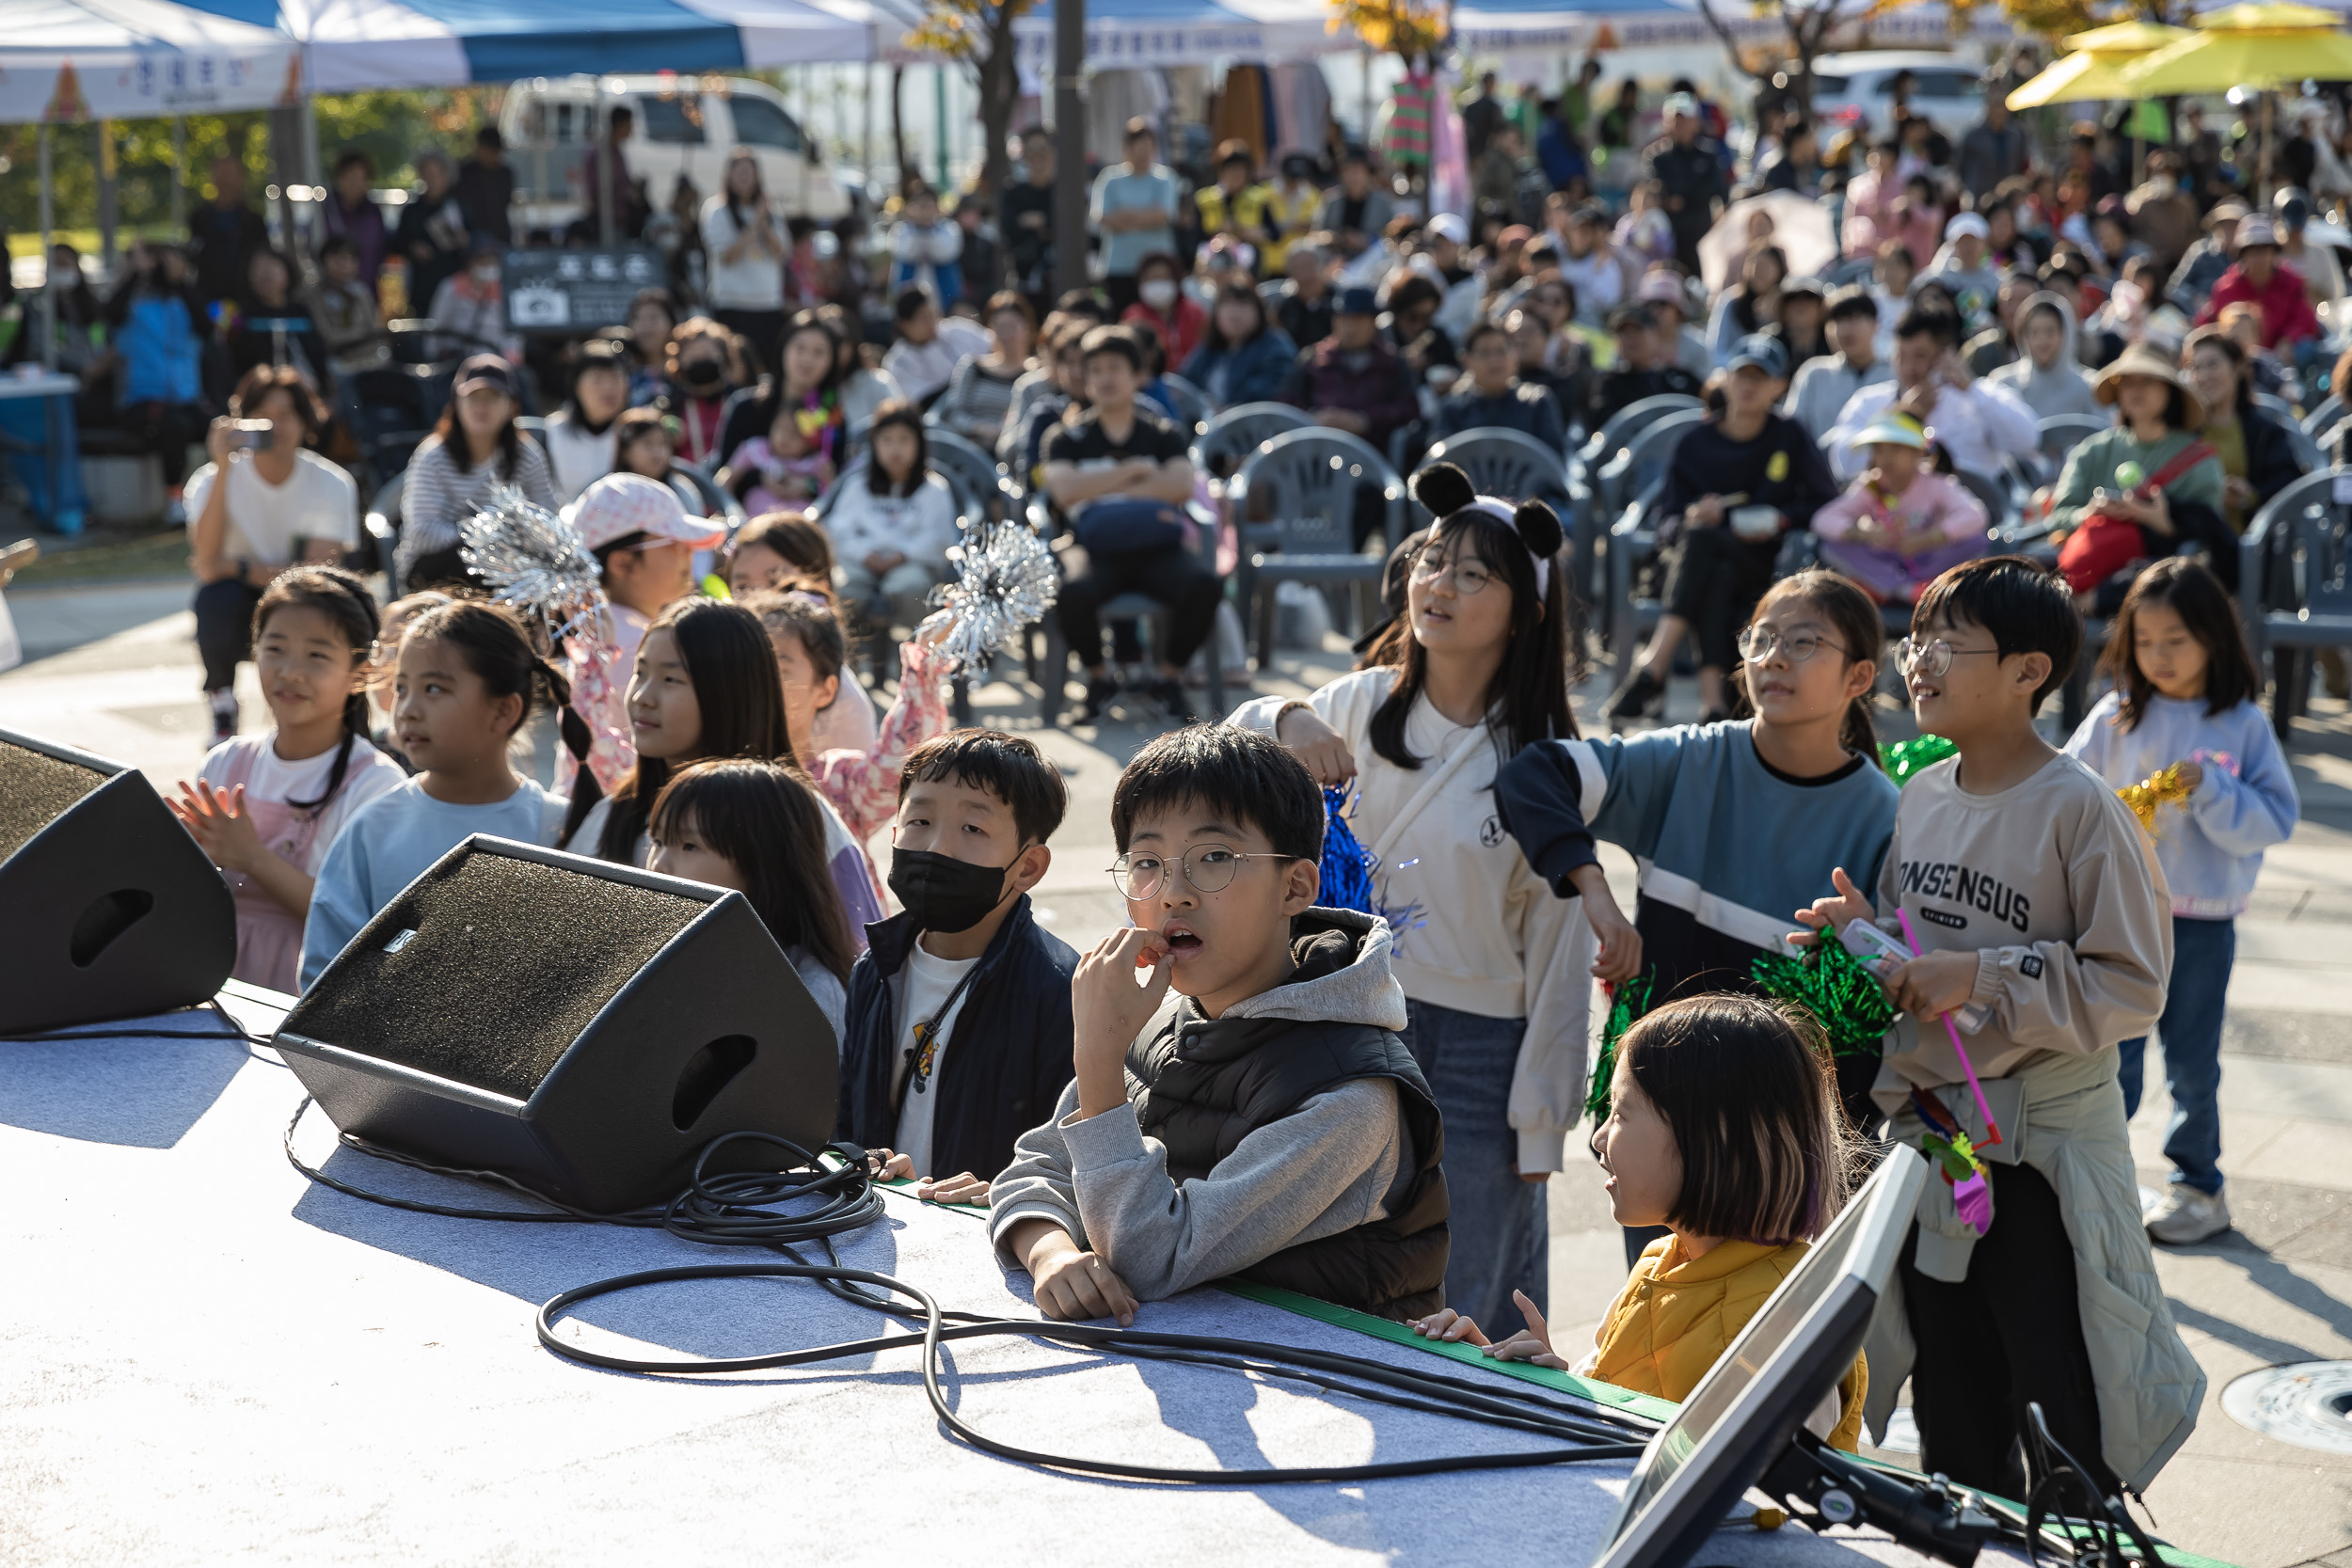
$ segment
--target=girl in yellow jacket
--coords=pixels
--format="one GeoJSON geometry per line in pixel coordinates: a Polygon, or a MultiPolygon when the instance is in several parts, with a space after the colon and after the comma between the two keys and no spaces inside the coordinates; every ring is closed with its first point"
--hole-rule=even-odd
{"type": "MultiPolygon", "coordinates": [[[[1523,1295],[1515,1296],[1528,1326],[1496,1344],[1471,1320],[1444,1309],[1412,1325],[1425,1337],[1484,1345],[1496,1358],[1526,1360],[1677,1402],[1687,1397],[1835,1216],[1846,1192],[1848,1155],[1827,1045],[1810,1019],[1752,997],[1721,992],[1659,1006],[1631,1026],[1618,1044],[1610,1086],[1611,1115],[1591,1138],[1618,1224],[1665,1227],[1671,1232],[1646,1248],[1597,1333],[1595,1348],[1573,1366],[1554,1353],[1541,1312],[1523,1295]]],[[[1859,1358],[1810,1425],[1837,1449],[1856,1448],[1867,1370],[1859,1358]]]]}

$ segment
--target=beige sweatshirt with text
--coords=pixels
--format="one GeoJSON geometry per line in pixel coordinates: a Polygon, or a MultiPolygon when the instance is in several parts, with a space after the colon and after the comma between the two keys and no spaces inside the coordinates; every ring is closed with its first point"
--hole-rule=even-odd
{"type": "MultiPolygon", "coordinates": [[[[1879,924],[1899,939],[1899,904],[1924,951],[1974,949],[1981,955],[1971,1002],[1989,1011],[1980,1031],[1963,1037],[1979,1079],[2005,1077],[2046,1052],[2091,1053],[2149,1032],[2162,1009],[2171,958],[2170,898],[2152,847],[2131,813],[2099,776],[2073,757],[2057,754],[2028,779],[1995,795],[1972,795],[1960,788],[1958,757],[1937,764],[1905,784],[1875,901],[1879,924]]],[[[1965,1081],[1942,1022],[1904,1016],[1889,1035],[1873,1098],[1889,1113],[1904,1103],[1912,1087],[1933,1088],[1965,1081]]]]}

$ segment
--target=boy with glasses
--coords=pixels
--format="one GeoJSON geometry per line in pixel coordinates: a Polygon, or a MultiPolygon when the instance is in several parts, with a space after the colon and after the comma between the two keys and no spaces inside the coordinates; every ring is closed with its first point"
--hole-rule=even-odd
{"type": "Polygon", "coordinates": [[[2170,896],[2145,833],[2100,775],[2041,738],[2033,716],[2075,665],[2082,627],[2065,583],[2027,559],[2004,555],[1951,568],[1920,595],[1900,657],[1920,729],[1953,740],[1959,752],[1906,784],[1873,901],[1840,868],[1837,894],[1798,915],[1816,933],[1870,921],[1918,956],[1881,967],[1888,997],[1902,1014],[1887,1037],[1873,1094],[1896,1141],[1924,1148],[1989,1198],[1989,1213],[1963,1209],[1957,1186],[1931,1182],[1899,1273],[1899,1290],[1867,1344],[1880,1421],[1907,1375],[1923,1443],[1922,1466],[1966,1485],[2015,1497],[2034,1483],[2016,1465],[2029,1402],[2039,1402],[2055,1439],[2088,1468],[2101,1497],[2143,1490],[2193,1427],[2206,1380],[2180,1340],[2143,1230],[2118,1076],[2120,1040],[2144,1035],[2161,1014],[2171,957],[2170,896]]]}
{"type": "Polygon", "coordinates": [[[992,1194],[991,1233],[1003,1256],[1033,1275],[1037,1304],[1051,1318],[1133,1321],[1136,1304],[1232,1275],[1403,1321],[1440,1305],[1449,1246],[1439,1113],[1400,1033],[1408,1022],[1404,993],[1391,971],[1391,928],[1377,917],[1315,907],[1326,807],[1306,767],[1271,736],[1229,726],[1198,726],[1160,736],[1132,761],[1115,790],[1111,824],[1120,853],[1111,871],[1134,925],[1101,942],[1081,963],[1072,985],[1076,1076],[1047,1121],[1024,1134],[992,1194]]]}

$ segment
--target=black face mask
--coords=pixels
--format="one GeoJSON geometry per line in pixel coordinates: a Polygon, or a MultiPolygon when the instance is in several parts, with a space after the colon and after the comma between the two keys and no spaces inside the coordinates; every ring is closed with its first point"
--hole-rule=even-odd
{"type": "Polygon", "coordinates": [[[720,382],[724,376],[723,368],[717,363],[707,360],[697,360],[682,365],[680,371],[682,378],[689,384],[699,388],[711,386],[720,382]]]}
{"type": "Polygon", "coordinates": [[[894,847],[888,885],[922,930],[951,934],[965,931],[985,918],[1002,898],[1008,868],[975,865],[937,852],[894,847]]]}

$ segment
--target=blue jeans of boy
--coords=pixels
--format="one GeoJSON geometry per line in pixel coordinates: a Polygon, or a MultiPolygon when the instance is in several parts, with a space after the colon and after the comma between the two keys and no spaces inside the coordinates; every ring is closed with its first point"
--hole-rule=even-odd
{"type": "Polygon", "coordinates": [[[1444,1120],[1443,1169],[1448,1190],[1451,1250],[1445,1283],[1446,1306],[1471,1317],[1498,1341],[1523,1325],[1511,1292],[1523,1290],[1540,1309],[1548,1309],[1548,1216],[1545,1183],[1521,1181],[1516,1167],[1518,1137],[1508,1122],[1508,1098],[1526,1022],[1522,1020],[1495,1019],[1417,1000],[1408,1001],[1408,1026],[1403,1037],[1428,1083],[1444,1120]]]}
{"type": "MultiPolygon", "coordinates": [[[[2217,1105],[2218,1054],[2235,942],[2233,920],[2173,916],[2174,951],[2165,1006],[2156,1027],[2172,1109],[2163,1148],[2175,1169],[2171,1179],[2210,1196],[2220,1193],[2224,1180],[2217,1167],[2221,1132],[2217,1105]]],[[[2127,1118],[2136,1113],[2143,1091],[2145,1037],[2121,1041],[2119,1073],[2127,1118]]]]}

